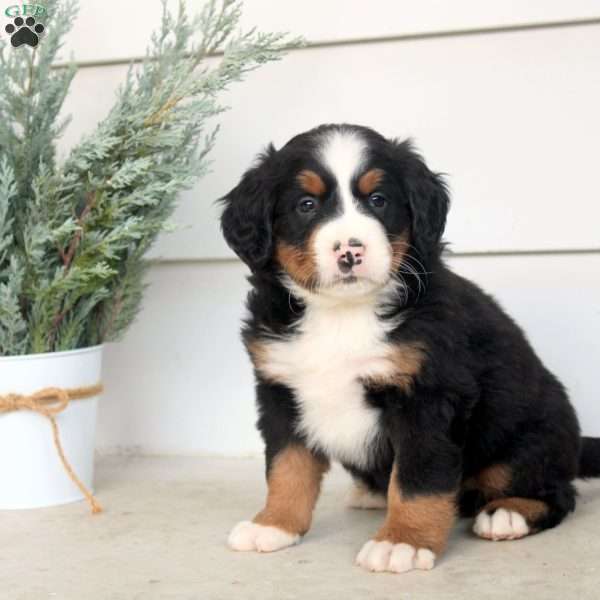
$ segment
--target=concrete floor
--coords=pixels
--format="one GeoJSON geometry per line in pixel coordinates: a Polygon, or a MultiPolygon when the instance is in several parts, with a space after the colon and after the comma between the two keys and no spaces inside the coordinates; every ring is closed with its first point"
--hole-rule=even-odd
{"type": "Polygon", "coordinates": [[[557,529],[515,542],[487,542],[473,537],[465,520],[457,525],[448,551],[433,571],[402,574],[370,574],[352,565],[356,554],[380,523],[383,512],[350,510],[341,507],[349,479],[340,469],[334,469],[327,479],[312,530],[300,545],[269,555],[234,553],[225,547],[226,534],[237,521],[250,517],[261,507],[264,491],[262,460],[177,457],[129,458],[105,457],[98,462],[97,492],[106,510],[102,515],[90,517],[83,502],[39,511],[0,511],[0,599],[5,600],[220,600],[232,598],[246,600],[331,599],[480,599],[509,598],[579,600],[600,599],[600,482],[579,484],[579,510],[557,529]]]}

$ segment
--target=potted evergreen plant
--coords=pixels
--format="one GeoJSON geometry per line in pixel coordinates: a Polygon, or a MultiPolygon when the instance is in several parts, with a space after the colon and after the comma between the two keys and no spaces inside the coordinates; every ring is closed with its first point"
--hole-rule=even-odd
{"type": "Polygon", "coordinates": [[[0,482],[0,508],[22,508],[52,505],[87,497],[94,513],[101,508],[91,493],[96,405],[102,388],[100,369],[103,343],[120,338],[138,312],[144,288],[145,253],[163,230],[175,206],[178,194],[208,170],[207,155],[214,145],[217,128],[208,129],[208,120],[224,110],[218,99],[219,93],[261,64],[279,58],[286,47],[298,43],[282,34],[236,33],[241,7],[236,0],[208,0],[199,16],[189,17],[182,2],[174,15],[164,2],[161,27],[153,34],[147,56],[141,64],[131,66],[107,117],[58,164],[54,145],[68,123],[57,118],[76,71],[75,63],[57,67],[57,55],[77,13],[74,1],[49,0],[39,43],[32,46],[21,34],[19,48],[0,39],[0,482]],[[219,58],[208,68],[205,58],[215,54],[219,58]]]}

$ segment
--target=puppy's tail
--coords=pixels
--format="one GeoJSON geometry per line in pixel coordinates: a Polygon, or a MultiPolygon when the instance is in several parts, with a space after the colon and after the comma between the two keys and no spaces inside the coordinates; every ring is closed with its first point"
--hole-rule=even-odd
{"type": "Polygon", "coordinates": [[[582,443],[579,464],[579,471],[578,476],[583,478],[594,477],[600,477],[600,438],[582,437],[582,443]]]}

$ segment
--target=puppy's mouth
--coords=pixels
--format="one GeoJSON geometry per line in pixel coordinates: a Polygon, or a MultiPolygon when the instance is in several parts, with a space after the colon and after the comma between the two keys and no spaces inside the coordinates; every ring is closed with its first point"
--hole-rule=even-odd
{"type": "Polygon", "coordinates": [[[359,293],[368,291],[372,291],[384,286],[386,282],[379,281],[364,275],[359,275],[353,272],[347,274],[336,276],[331,280],[327,282],[322,281],[319,287],[319,291],[326,293],[329,291],[335,293],[336,290],[349,292],[351,291],[359,293]]]}
{"type": "Polygon", "coordinates": [[[343,286],[347,286],[355,284],[362,282],[372,282],[368,277],[354,273],[355,272],[350,271],[349,273],[345,274],[336,275],[328,281],[321,281],[321,287],[328,288],[326,287],[343,286]]]}

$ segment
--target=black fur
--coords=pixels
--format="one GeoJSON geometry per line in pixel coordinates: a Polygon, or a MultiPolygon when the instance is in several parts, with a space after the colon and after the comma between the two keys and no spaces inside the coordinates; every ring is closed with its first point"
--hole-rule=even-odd
{"type": "MultiPolygon", "coordinates": [[[[365,388],[367,401],[380,409],[382,437],[375,461],[367,472],[349,463],[345,468],[375,491],[386,492],[393,460],[398,457],[398,477],[405,496],[461,491],[461,484],[492,464],[507,465],[512,475],[509,489],[503,494],[545,501],[550,509],[534,526],[540,530],[558,524],[575,506],[575,492],[572,482],[576,477],[600,476],[600,440],[585,438],[582,446],[577,418],[560,381],[543,366],[519,327],[492,298],[474,284],[451,272],[441,259],[443,233],[449,201],[442,178],[431,172],[409,143],[389,140],[366,128],[345,125],[323,126],[295,138],[279,151],[270,146],[256,167],[247,172],[238,186],[226,196],[222,224],[226,241],[253,271],[248,299],[249,316],[242,331],[246,343],[272,336],[294,335],[294,327],[304,312],[303,304],[282,285],[273,254],[274,239],[287,239],[299,244],[307,234],[287,208],[299,196],[292,184],[294,176],[301,168],[311,168],[328,177],[316,162],[314,150],[318,136],[329,129],[355,129],[369,141],[369,161],[387,173],[385,183],[395,200],[392,212],[381,218],[391,234],[410,229],[412,244],[409,256],[422,266],[421,280],[403,272],[410,293],[389,308],[388,316],[403,312],[405,321],[388,335],[393,343],[418,342],[426,347],[427,357],[410,393],[397,387],[365,388]],[[425,291],[420,287],[427,272],[425,291]]],[[[257,371],[258,426],[266,443],[267,467],[275,454],[291,441],[303,442],[295,430],[297,409],[292,389],[265,381],[257,371]]],[[[477,490],[462,491],[458,500],[463,514],[475,514],[487,502],[477,490]]]]}
{"type": "Polygon", "coordinates": [[[393,173],[400,169],[401,177],[400,183],[405,188],[412,215],[411,231],[414,244],[419,257],[426,260],[439,254],[441,237],[445,227],[447,214],[450,202],[446,186],[440,175],[432,173],[426,166],[424,161],[414,150],[410,142],[400,142],[392,141],[390,145],[392,151],[393,173]]]}

